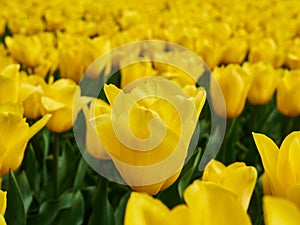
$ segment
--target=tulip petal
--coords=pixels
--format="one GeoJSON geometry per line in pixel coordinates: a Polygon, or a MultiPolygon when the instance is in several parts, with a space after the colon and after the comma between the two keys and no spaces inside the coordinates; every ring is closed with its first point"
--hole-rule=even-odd
{"type": "Polygon", "coordinates": [[[60,102],[54,100],[50,98],[44,96],[41,98],[41,102],[44,108],[49,112],[51,112],[56,111],[65,107],[66,107],[66,105],[60,102]]]}
{"type": "Polygon", "coordinates": [[[0,190],[0,217],[1,215],[4,216],[6,210],[7,202],[6,198],[7,192],[5,192],[0,190]]]}
{"type": "Polygon", "coordinates": [[[287,194],[288,199],[289,199],[297,205],[300,210],[300,184],[297,184],[295,185],[289,189],[288,193],[287,194]]]}
{"type": "Polygon", "coordinates": [[[298,181],[300,181],[300,168],[299,161],[298,161],[300,157],[300,132],[292,132],[283,141],[279,151],[277,166],[277,173],[278,179],[282,181],[287,187],[289,187],[293,185],[297,182],[297,178],[299,178],[298,181]]]}
{"type": "Polygon", "coordinates": [[[28,140],[30,139],[45,126],[52,116],[51,114],[47,114],[44,116],[39,120],[32,125],[29,129],[28,135],[27,136],[28,140]]]}
{"type": "Polygon", "coordinates": [[[184,198],[191,212],[192,224],[216,224],[221,225],[236,224],[251,225],[250,219],[235,195],[218,185],[213,183],[196,180],[196,181],[185,190],[184,194],[184,198]]]}
{"type": "Polygon", "coordinates": [[[172,225],[172,219],[168,215],[170,211],[162,202],[158,200],[153,198],[147,194],[141,193],[132,192],[127,204],[126,208],[126,212],[124,222],[125,225],[172,225]]]}
{"type": "Polygon", "coordinates": [[[202,180],[204,181],[208,181],[217,183],[221,183],[221,175],[224,170],[226,167],[220,162],[215,160],[211,160],[207,165],[203,173],[202,180]]]}
{"type": "Polygon", "coordinates": [[[266,225],[299,225],[300,217],[300,212],[296,205],[295,205],[291,202],[285,199],[281,198],[276,198],[268,196],[267,196],[263,198],[263,204],[264,216],[266,225]]]}
{"type": "Polygon", "coordinates": [[[276,176],[276,166],[278,158],[279,150],[275,143],[268,137],[262,134],[254,133],[253,132],[253,137],[258,150],[261,157],[262,161],[265,171],[269,178],[271,182],[270,182],[272,189],[272,193],[277,195],[284,196],[286,195],[285,191],[276,176]]]}
{"type": "Polygon", "coordinates": [[[112,104],[113,106],[114,101],[118,95],[118,94],[122,92],[122,90],[118,88],[114,85],[110,84],[109,85],[105,84],[104,87],[104,91],[108,100],[111,106],[112,104]]]}

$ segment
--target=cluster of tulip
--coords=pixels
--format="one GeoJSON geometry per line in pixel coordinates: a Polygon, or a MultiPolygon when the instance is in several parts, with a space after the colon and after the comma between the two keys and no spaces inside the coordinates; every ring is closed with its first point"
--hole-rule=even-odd
{"type": "MultiPolygon", "coordinates": [[[[0,192],[0,224],[6,224],[4,216],[9,223],[17,224],[6,198],[7,193],[16,193],[22,197],[18,200],[28,215],[23,215],[21,224],[61,224],[68,217],[71,224],[96,223],[125,225],[180,224],[251,224],[286,225],[298,224],[300,220],[300,134],[298,125],[300,112],[300,28],[300,4],[296,1],[221,1],[168,1],[114,1],[74,0],[41,2],[37,0],[24,1],[16,0],[8,1],[0,0],[0,66],[0,178],[4,186],[0,192]],[[84,73],[97,58],[122,44],[136,41],[158,39],[178,44],[194,52],[205,61],[222,91],[226,108],[226,116],[229,126],[218,160],[211,160],[201,174],[197,169],[197,149],[185,167],[184,163],[191,139],[207,97],[211,98],[213,111],[222,118],[224,110],[218,102],[220,97],[212,81],[208,90],[196,86],[196,81],[183,71],[159,62],[140,62],[122,68],[117,76],[121,80],[103,87],[106,98],[80,98],[80,82],[84,73]],[[85,148],[90,155],[104,164],[110,160],[130,190],[103,180],[97,184],[82,163],[80,168],[85,170],[58,191],[59,169],[68,176],[73,172],[60,163],[77,159],[64,151],[55,150],[48,152],[41,168],[51,167],[56,172],[49,177],[43,170],[42,180],[54,179],[54,195],[46,194],[30,184],[29,191],[23,191],[20,181],[16,192],[7,183],[14,176],[11,170],[20,175],[28,169],[22,163],[30,139],[45,127],[54,135],[69,133],[81,111],[85,119],[85,148]],[[165,138],[150,151],[136,151],[137,140],[145,140],[146,145],[153,144],[152,133],[155,139],[165,138]],[[273,123],[276,128],[257,126],[257,115],[249,115],[258,107],[265,111],[259,121],[273,123]],[[266,133],[274,139],[277,144],[286,136],[280,148],[267,136],[259,133],[266,133]],[[160,97],[162,93],[171,98],[171,103],[160,97]],[[138,84],[129,91],[125,88],[134,82],[138,84]],[[278,132],[276,124],[283,126],[283,133],[278,132]],[[235,158],[227,161],[229,151],[235,158]],[[90,190],[95,192],[92,204],[90,190]],[[145,82],[139,82],[143,78],[152,78],[145,82]],[[46,216],[48,210],[54,214],[46,216]],[[262,183],[263,194],[259,191],[262,183]],[[254,160],[247,161],[246,156],[254,160]],[[154,179],[158,174],[161,179],[154,179]],[[74,193],[71,198],[68,192],[74,193]]],[[[203,147],[209,133],[205,128],[209,121],[205,116],[200,118],[200,126],[205,125],[199,136],[198,147],[203,147]]],[[[48,146],[60,147],[55,141],[65,142],[62,136],[59,140],[47,139],[48,146]]],[[[185,55],[170,55],[174,61],[186,60],[185,55]]],[[[114,61],[106,64],[107,71],[114,67],[114,61]]],[[[40,149],[35,149],[35,154],[39,155],[40,149]]],[[[138,48],[137,55],[142,54],[138,48]]],[[[75,138],[70,134],[73,143],[75,138]]]]}

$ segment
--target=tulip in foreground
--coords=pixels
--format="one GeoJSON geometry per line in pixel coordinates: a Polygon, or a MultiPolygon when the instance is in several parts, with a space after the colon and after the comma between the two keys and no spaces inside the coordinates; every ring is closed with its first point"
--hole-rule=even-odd
{"type": "Polygon", "coordinates": [[[34,135],[46,125],[51,116],[48,114],[34,124],[30,127],[20,111],[20,107],[14,107],[11,105],[4,105],[0,107],[0,156],[0,177],[8,173],[10,169],[15,170],[19,167],[22,161],[24,156],[24,152],[28,142],[34,135]]]}
{"type": "Polygon", "coordinates": [[[191,225],[205,224],[214,225],[230,225],[234,224],[245,225],[252,225],[249,217],[237,198],[232,192],[226,190],[219,185],[213,183],[196,180],[184,191],[184,199],[186,204],[177,205],[171,210],[160,201],[146,194],[133,192],[128,201],[126,208],[124,225],[131,225],[191,225]]]}
{"type": "Polygon", "coordinates": [[[101,115],[95,118],[95,123],[99,137],[105,148],[111,157],[116,167],[127,184],[136,190],[155,194],[171,185],[177,178],[183,166],[184,161],[187,155],[188,146],[197,123],[200,112],[204,104],[206,96],[204,89],[195,87],[196,92],[188,91],[194,95],[190,96],[181,87],[170,81],[160,78],[151,78],[149,79],[139,80],[136,84],[129,89],[123,91],[112,85],[105,85],[104,90],[113,111],[109,114],[101,115]]]}
{"type": "Polygon", "coordinates": [[[257,173],[256,169],[250,166],[246,166],[245,163],[240,162],[236,162],[228,166],[227,167],[220,162],[216,161],[217,160],[212,160],[207,166],[204,171],[203,175],[202,180],[212,182],[221,185],[225,189],[232,192],[237,195],[238,199],[243,207],[245,211],[247,211],[253,191],[256,183],[257,173]]]}
{"type": "Polygon", "coordinates": [[[286,199],[282,198],[269,196],[265,196],[263,199],[263,207],[265,224],[268,225],[298,225],[300,220],[300,209],[292,202],[286,199]]]}
{"type": "Polygon", "coordinates": [[[284,140],[279,150],[275,143],[271,139],[266,136],[262,134],[258,134],[254,133],[253,136],[260,155],[261,157],[265,172],[263,176],[263,189],[265,194],[287,198],[294,202],[300,209],[300,168],[299,164],[300,152],[300,132],[298,131],[289,134],[284,140]]]}

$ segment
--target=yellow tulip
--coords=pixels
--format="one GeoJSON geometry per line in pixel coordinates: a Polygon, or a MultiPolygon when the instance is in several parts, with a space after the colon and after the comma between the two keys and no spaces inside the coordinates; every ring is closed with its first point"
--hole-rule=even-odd
{"type": "Polygon", "coordinates": [[[225,43],[225,44],[223,52],[222,63],[228,64],[231,63],[241,63],[245,59],[248,49],[248,43],[246,39],[241,37],[235,37],[228,39],[225,43]]]}
{"type": "Polygon", "coordinates": [[[250,166],[246,166],[245,163],[237,162],[230,165],[226,167],[220,162],[213,160],[206,166],[203,175],[202,180],[212,182],[221,185],[225,189],[232,192],[237,195],[238,199],[242,205],[246,212],[250,202],[250,201],[256,182],[257,176],[257,172],[255,168],[250,166]]]}
{"type": "Polygon", "coordinates": [[[0,106],[0,122],[1,126],[0,131],[0,176],[2,176],[8,173],[10,169],[15,170],[19,167],[23,159],[25,149],[28,142],[36,133],[46,125],[51,116],[48,114],[34,124],[30,128],[24,117],[20,112],[20,107],[16,107],[4,105],[5,106],[0,106]],[[11,110],[6,110],[9,108],[11,110]]]}
{"type": "Polygon", "coordinates": [[[223,116],[223,110],[222,105],[218,104],[220,98],[224,97],[226,108],[227,118],[234,118],[240,115],[243,111],[247,96],[252,80],[252,76],[244,71],[240,65],[236,64],[230,64],[226,67],[215,67],[212,73],[213,76],[216,80],[220,87],[222,91],[223,96],[219,96],[219,92],[216,91],[216,83],[212,81],[210,88],[211,88],[211,92],[213,107],[215,111],[218,115],[223,116]]]}
{"type": "Polygon", "coordinates": [[[104,90],[111,106],[112,110],[110,114],[101,115],[95,118],[95,124],[99,137],[120,173],[127,184],[136,190],[155,194],[171,185],[177,178],[183,165],[187,152],[188,146],[198,120],[199,114],[204,104],[206,95],[202,88],[198,88],[194,96],[190,96],[179,86],[172,82],[162,78],[153,78],[140,81],[129,93],[125,93],[113,85],[105,85],[104,90]]]}
{"type": "Polygon", "coordinates": [[[290,71],[286,70],[285,69],[283,77],[282,76],[280,80],[277,88],[276,103],[278,110],[284,115],[290,117],[292,117],[300,115],[300,104],[299,99],[300,95],[300,91],[299,87],[300,83],[300,70],[294,70],[290,71]]]}
{"type": "Polygon", "coordinates": [[[262,134],[258,134],[254,133],[253,136],[258,150],[261,157],[265,172],[263,179],[263,188],[265,193],[290,199],[292,201],[300,207],[300,167],[298,161],[300,154],[300,132],[298,131],[289,134],[284,140],[279,150],[273,141],[269,138],[262,134]]]}
{"type": "Polygon", "coordinates": [[[1,190],[0,191],[0,225],[6,225],[6,224],[4,216],[6,210],[7,204],[6,195],[7,193],[1,190]]]}
{"type": "Polygon", "coordinates": [[[25,117],[32,119],[36,119],[40,117],[43,113],[44,110],[41,102],[41,98],[43,93],[42,85],[40,85],[46,82],[39,76],[35,75],[31,75],[29,76],[23,77],[21,84],[20,94],[22,105],[23,103],[25,117]]]}
{"type": "Polygon", "coordinates": [[[6,26],[6,22],[4,18],[0,16],[0,36],[2,36],[5,32],[6,26]]]}
{"type": "Polygon", "coordinates": [[[280,67],[284,62],[285,58],[284,50],[280,48],[273,38],[268,37],[261,40],[257,40],[250,48],[249,55],[249,62],[253,62],[251,63],[262,61],[268,63],[272,65],[276,68],[280,67]]]}
{"type": "Polygon", "coordinates": [[[8,36],[5,39],[5,43],[7,46],[14,59],[21,63],[22,64],[27,67],[33,67],[38,66],[41,60],[42,48],[41,42],[38,36],[36,35],[29,36],[21,35],[17,35],[12,37],[8,36]]]}
{"type": "Polygon", "coordinates": [[[19,93],[20,85],[19,76],[19,72],[20,66],[17,64],[11,64],[3,69],[0,73],[0,105],[3,104],[7,103],[12,102],[16,103],[19,102],[19,93]]]}
{"type": "Polygon", "coordinates": [[[229,225],[233,224],[246,225],[251,225],[250,219],[246,212],[243,208],[234,194],[224,189],[220,186],[216,184],[208,182],[202,182],[197,180],[184,191],[184,197],[186,204],[177,205],[173,209],[169,209],[161,202],[144,193],[132,193],[129,199],[126,207],[124,225],[182,225],[186,224],[193,225],[201,224],[218,225],[229,225]]]}
{"type": "Polygon", "coordinates": [[[278,70],[274,69],[272,65],[262,62],[252,64],[250,63],[244,63],[243,65],[243,69],[253,76],[253,80],[250,87],[248,95],[248,99],[251,104],[256,105],[261,105],[265,104],[270,101],[273,96],[281,75],[281,70],[278,70]]]}
{"type": "Polygon", "coordinates": [[[300,69],[300,38],[296,38],[292,44],[293,45],[289,46],[287,54],[285,61],[285,64],[291,69],[300,69]]]}
{"type": "Polygon", "coordinates": [[[269,196],[265,196],[263,199],[263,207],[265,224],[268,225],[298,225],[300,220],[300,209],[294,204],[286,199],[277,197],[277,198],[269,196]]]}
{"type": "Polygon", "coordinates": [[[69,79],[60,79],[52,83],[47,85],[43,85],[44,94],[41,98],[41,102],[44,108],[43,113],[51,113],[52,117],[47,124],[47,126],[50,130],[54,132],[59,133],[67,131],[72,128],[73,123],[72,122],[72,111],[73,103],[75,95],[77,88],[77,86],[75,82],[69,79]]]}

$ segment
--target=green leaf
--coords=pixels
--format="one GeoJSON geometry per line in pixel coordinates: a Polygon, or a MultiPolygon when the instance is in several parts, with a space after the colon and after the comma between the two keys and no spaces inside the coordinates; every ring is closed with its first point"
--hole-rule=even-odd
{"type": "Polygon", "coordinates": [[[88,165],[83,157],[81,157],[76,174],[73,187],[77,189],[81,187],[84,181],[85,176],[88,168],[88,165]]]}
{"type": "Polygon", "coordinates": [[[195,157],[194,155],[186,166],[187,169],[183,170],[183,171],[179,179],[178,188],[178,192],[181,199],[183,199],[183,193],[185,189],[190,183],[192,179],[193,175],[197,169],[200,161],[201,151],[201,150],[199,147],[195,152],[195,157]]]}
{"type": "Polygon", "coordinates": [[[125,211],[128,199],[129,199],[131,192],[127,192],[121,199],[118,206],[117,207],[115,213],[115,217],[116,223],[114,224],[119,225],[123,225],[124,221],[125,211]]]}
{"type": "Polygon", "coordinates": [[[26,218],[23,200],[21,191],[20,190],[19,186],[13,172],[10,171],[8,176],[9,182],[9,188],[7,192],[7,207],[5,217],[8,225],[25,225],[26,223],[26,218]]]}
{"type": "Polygon", "coordinates": [[[28,217],[28,221],[27,219],[28,224],[33,225],[39,225],[43,224],[44,225],[48,225],[52,224],[52,223],[60,211],[71,207],[73,201],[74,193],[68,192],[60,196],[58,199],[45,201],[40,207],[39,212],[39,213],[33,216],[28,217]]]}
{"type": "Polygon", "coordinates": [[[24,205],[25,213],[27,213],[29,208],[32,201],[32,191],[31,191],[29,183],[25,171],[22,171],[16,178],[19,185],[23,200],[24,205]]]}
{"type": "Polygon", "coordinates": [[[77,191],[74,196],[71,207],[65,210],[61,211],[57,217],[54,222],[55,225],[79,225],[83,224],[84,218],[84,200],[82,195],[80,191],[77,191]]]}
{"type": "Polygon", "coordinates": [[[36,157],[34,149],[32,144],[30,143],[28,148],[26,150],[26,154],[24,158],[24,169],[26,170],[26,174],[27,174],[31,175],[27,177],[29,183],[31,188],[36,192],[40,191],[39,190],[39,187],[41,175],[39,170],[38,169],[38,161],[36,157]]]}
{"type": "Polygon", "coordinates": [[[104,177],[99,177],[99,182],[96,188],[94,193],[92,205],[93,205],[93,211],[88,223],[88,225],[97,225],[101,224],[110,225],[114,225],[115,223],[113,210],[110,203],[108,199],[108,190],[107,181],[104,177]]]}

